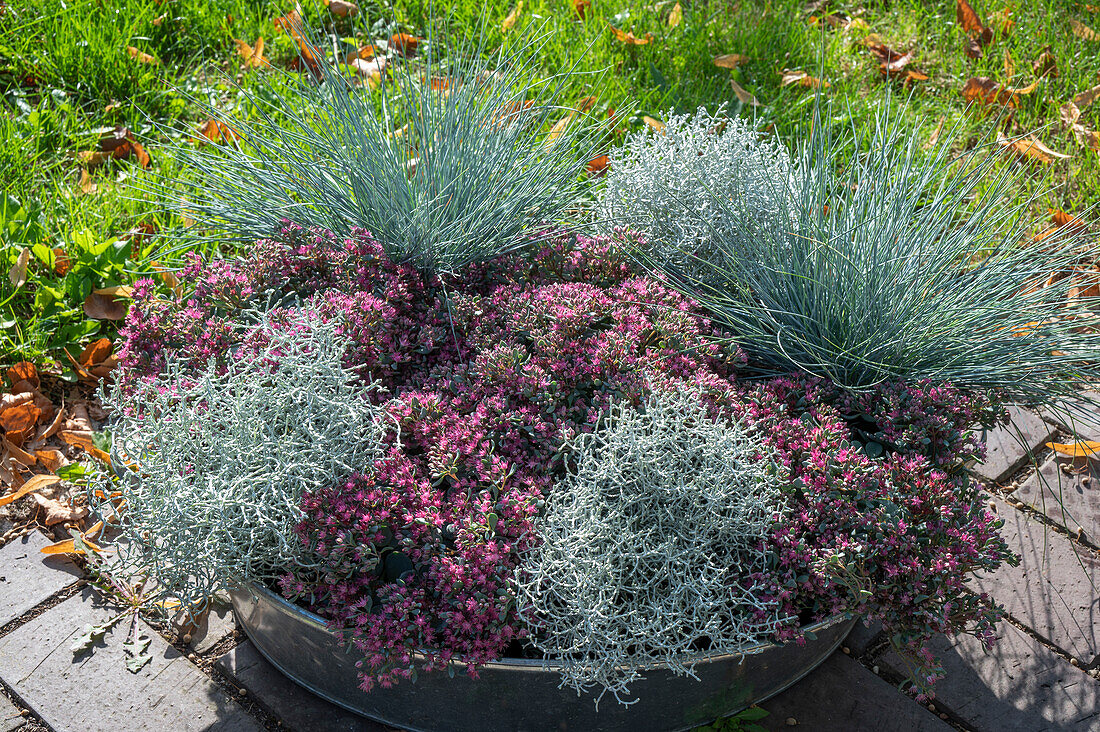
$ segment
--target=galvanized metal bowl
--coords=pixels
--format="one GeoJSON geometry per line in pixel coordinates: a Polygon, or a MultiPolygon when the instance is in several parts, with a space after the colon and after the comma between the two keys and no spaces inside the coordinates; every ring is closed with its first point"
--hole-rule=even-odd
{"type": "Polygon", "coordinates": [[[418,680],[365,692],[360,689],[355,654],[346,652],[322,618],[293,604],[265,588],[254,584],[231,590],[232,603],[241,626],[256,648],[289,678],[322,697],[346,709],[395,727],[421,732],[561,732],[671,731],[685,730],[734,713],[777,694],[806,675],[836,649],[856,621],[841,615],[807,627],[817,638],[802,645],[766,643],[746,648],[739,654],[702,656],[695,668],[698,680],[676,675],[664,668],[653,669],[630,687],[637,701],[626,708],[607,695],[597,709],[592,697],[559,687],[560,679],[556,666],[535,660],[507,659],[481,666],[476,681],[460,671],[452,677],[442,672],[420,674],[418,680]]]}

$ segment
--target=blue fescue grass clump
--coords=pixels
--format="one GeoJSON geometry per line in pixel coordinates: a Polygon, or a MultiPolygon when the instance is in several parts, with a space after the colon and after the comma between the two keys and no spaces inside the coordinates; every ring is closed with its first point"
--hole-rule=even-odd
{"type": "MultiPolygon", "coordinates": [[[[1039,240],[1033,232],[1044,227],[1029,216],[1036,199],[1017,196],[1024,166],[1006,157],[1003,145],[978,146],[957,154],[958,139],[950,134],[930,152],[889,112],[884,112],[867,133],[833,136],[817,114],[813,134],[794,160],[799,176],[790,178],[790,195],[771,198],[781,211],[759,211],[752,198],[713,194],[713,205],[723,210],[724,226],[712,228],[715,257],[688,257],[691,266],[678,267],[648,259],[680,288],[707,308],[716,322],[731,332],[763,372],[807,372],[853,390],[864,390],[893,379],[946,381],[961,387],[995,388],[1008,398],[1031,404],[1050,403],[1072,394],[1100,375],[1100,338],[1095,325],[1100,298],[1076,294],[1091,246],[1080,228],[1067,226],[1039,240]]],[[[759,146],[759,155],[773,154],[768,146],[759,146]]],[[[698,216],[685,206],[683,216],[698,216]]],[[[697,185],[713,191],[706,180],[697,185]]]]}
{"type": "Polygon", "coordinates": [[[219,231],[218,238],[247,242],[270,236],[284,218],[306,227],[318,226],[344,236],[356,228],[370,230],[393,259],[432,272],[454,272],[469,262],[483,261],[525,247],[533,227],[559,221],[578,195],[585,163],[595,155],[604,131],[582,110],[570,109],[564,102],[578,78],[570,69],[540,79],[535,54],[545,37],[536,35],[517,50],[489,52],[479,40],[447,48],[436,38],[421,41],[416,59],[391,57],[385,69],[359,78],[340,58],[330,64],[321,51],[303,44],[303,54],[321,59],[304,78],[280,79],[247,98],[254,107],[250,115],[227,116],[208,110],[240,135],[239,145],[195,148],[183,144],[175,151],[202,183],[188,195],[185,210],[202,227],[219,231]]]}

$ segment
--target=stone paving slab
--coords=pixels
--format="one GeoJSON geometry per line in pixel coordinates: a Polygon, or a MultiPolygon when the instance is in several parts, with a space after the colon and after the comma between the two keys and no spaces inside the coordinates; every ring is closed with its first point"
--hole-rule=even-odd
{"type": "Polygon", "coordinates": [[[231,634],[236,628],[236,622],[231,605],[220,600],[215,600],[209,612],[191,635],[190,647],[200,654],[205,653],[231,634]]]}
{"type": "Polygon", "coordinates": [[[1006,521],[1001,533],[1009,547],[1022,557],[1019,567],[1002,566],[994,575],[980,574],[970,583],[973,590],[987,592],[1005,607],[1008,613],[1023,625],[1088,666],[1100,658],[1100,560],[1090,552],[1079,548],[1049,527],[1034,521],[1002,501],[995,499],[993,504],[998,515],[1006,521]]]}
{"type": "MultiPolygon", "coordinates": [[[[979,732],[1081,732],[1100,729],[1100,685],[1085,672],[1074,667],[1049,649],[1011,624],[1002,623],[999,632],[1000,640],[990,652],[986,652],[979,641],[971,636],[961,636],[951,640],[939,635],[933,642],[932,651],[944,665],[946,676],[936,687],[935,704],[979,732]]],[[[879,663],[900,675],[905,673],[903,661],[891,651],[879,663]]]]}
{"type": "MultiPolygon", "coordinates": [[[[1086,440],[1100,441],[1100,411],[1095,407],[1079,402],[1072,402],[1064,406],[1058,406],[1047,409],[1044,413],[1045,418],[1072,433],[1079,439],[1086,440]]],[[[1087,399],[1100,403],[1100,392],[1086,392],[1083,396],[1087,399]]]]}
{"type": "Polygon", "coordinates": [[[67,557],[55,555],[43,555],[40,550],[51,543],[40,532],[34,531],[0,546],[0,625],[4,625],[19,617],[82,576],[78,567],[67,557]]]}
{"type": "Polygon", "coordinates": [[[122,644],[128,629],[125,622],[111,630],[93,652],[74,655],[69,648],[86,624],[103,622],[114,614],[114,608],[105,605],[101,596],[87,587],[81,592],[0,639],[0,676],[19,698],[56,732],[117,732],[121,730],[162,730],[174,732],[260,732],[263,727],[205,675],[143,623],[141,627],[152,640],[149,649],[154,659],[135,675],[125,669],[122,644]]]}
{"type": "Polygon", "coordinates": [[[1006,426],[1000,426],[988,432],[986,438],[986,457],[984,462],[976,464],[971,468],[971,472],[989,481],[997,483],[1004,481],[1025,464],[1029,458],[1029,454],[1044,443],[1050,441],[1058,429],[1042,419],[1038,414],[1017,406],[1008,407],[1011,422],[1006,426]]]}
{"type": "Polygon", "coordinates": [[[787,720],[793,718],[797,724],[792,728],[823,732],[882,732],[893,730],[909,732],[950,732],[953,728],[916,702],[848,656],[836,652],[808,676],[781,694],[760,705],[771,714],[758,723],[770,730],[790,730],[787,720]]]}
{"type": "Polygon", "coordinates": [[[859,620],[841,645],[850,649],[852,656],[862,656],[870,646],[877,642],[883,635],[881,623],[876,621],[867,626],[863,620],[859,620]]]}
{"type": "Polygon", "coordinates": [[[386,732],[393,729],[347,711],[313,694],[289,679],[265,659],[251,642],[246,641],[221,657],[215,664],[225,675],[248,690],[255,700],[292,732],[386,732]]]}
{"type": "Polygon", "coordinates": [[[1062,465],[1072,465],[1072,460],[1052,457],[1033,475],[1021,484],[1013,496],[1050,518],[1054,522],[1063,526],[1073,533],[1080,531],[1092,542],[1100,541],[1100,462],[1090,460],[1082,467],[1082,471],[1067,475],[1062,469],[1062,465]]]}

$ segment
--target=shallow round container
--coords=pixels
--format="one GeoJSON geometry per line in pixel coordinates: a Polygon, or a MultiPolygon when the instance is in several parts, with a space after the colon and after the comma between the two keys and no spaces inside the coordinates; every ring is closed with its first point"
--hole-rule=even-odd
{"type": "Polygon", "coordinates": [[[624,707],[608,693],[596,708],[594,697],[559,687],[560,677],[554,665],[535,660],[506,659],[481,666],[478,679],[469,678],[463,669],[452,676],[445,672],[420,673],[417,680],[364,692],[359,687],[356,655],[343,649],[323,619],[254,583],[231,591],[232,603],[241,626],[256,648],[285,675],[314,693],[346,709],[394,727],[421,732],[593,732],[685,730],[734,713],[777,694],[806,675],[837,648],[856,620],[842,615],[806,627],[816,637],[803,645],[761,643],[731,655],[704,655],[694,668],[699,680],[676,675],[666,668],[655,668],[630,686],[636,702],[624,707]]]}

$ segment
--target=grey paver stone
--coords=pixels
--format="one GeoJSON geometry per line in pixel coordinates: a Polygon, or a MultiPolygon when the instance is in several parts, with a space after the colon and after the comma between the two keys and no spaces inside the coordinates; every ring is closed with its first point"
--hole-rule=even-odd
{"type": "MultiPolygon", "coordinates": [[[[976,638],[966,635],[950,640],[941,635],[934,639],[931,649],[944,665],[946,676],[936,687],[936,704],[979,732],[1067,732],[1100,729],[1100,684],[1083,671],[1072,666],[1041,643],[1010,624],[1002,623],[998,633],[1001,640],[987,653],[976,638]]],[[[879,661],[882,665],[900,674],[905,673],[901,658],[890,652],[879,661]]]]}
{"type": "Polygon", "coordinates": [[[27,719],[22,716],[19,709],[9,700],[0,694],[0,732],[13,732],[26,724],[27,719]]]}
{"type": "Polygon", "coordinates": [[[842,644],[850,649],[853,656],[862,656],[870,646],[877,642],[883,635],[881,622],[875,621],[868,625],[861,619],[855,625],[842,644]]]}
{"type": "Polygon", "coordinates": [[[1079,473],[1065,474],[1061,466],[1070,466],[1073,460],[1051,457],[1037,472],[1021,484],[1014,496],[1074,533],[1081,531],[1093,542],[1100,540],[1100,462],[1089,460],[1079,473]]]}
{"type": "Polygon", "coordinates": [[[251,693],[255,700],[292,732],[383,732],[393,729],[347,711],[313,694],[289,679],[263,657],[251,642],[245,641],[216,661],[216,667],[251,693]]]}
{"type": "Polygon", "coordinates": [[[43,555],[40,550],[51,543],[40,533],[34,531],[0,547],[0,625],[4,625],[20,616],[82,576],[78,567],[66,557],[58,555],[43,555]]]}
{"type": "Polygon", "coordinates": [[[192,634],[190,645],[196,652],[201,654],[208,651],[233,632],[236,627],[236,623],[231,606],[224,602],[216,600],[208,613],[192,634]]]}
{"type": "Polygon", "coordinates": [[[986,436],[986,457],[984,462],[976,464],[971,468],[972,472],[985,479],[994,482],[1001,482],[1025,464],[1031,452],[1052,438],[1057,431],[1056,427],[1043,420],[1038,414],[1018,406],[1009,406],[1010,423],[1006,426],[1000,426],[988,432],[986,436]]]}
{"type": "Polygon", "coordinates": [[[1087,392],[1082,395],[1083,399],[1079,401],[1070,402],[1050,408],[1044,411],[1043,417],[1075,434],[1078,439],[1100,441],[1100,409],[1087,402],[1090,401],[1100,403],[1100,392],[1087,392]]]}
{"type": "Polygon", "coordinates": [[[886,730],[904,730],[908,732],[947,732],[953,729],[929,711],[848,656],[837,652],[801,681],[772,699],[760,705],[771,714],[759,723],[771,730],[790,730],[785,721],[792,716],[799,726],[792,728],[819,732],[882,732],[886,730]]]}
{"type": "Polygon", "coordinates": [[[140,627],[151,640],[148,651],[154,659],[135,675],[125,668],[122,645],[128,630],[127,623],[117,624],[93,650],[75,656],[69,648],[86,624],[101,623],[115,614],[115,607],[106,605],[101,596],[88,588],[0,639],[0,678],[56,732],[116,732],[120,730],[170,730],[174,732],[260,732],[263,726],[143,622],[140,627]]]}
{"type": "Polygon", "coordinates": [[[1100,657],[1100,559],[1087,550],[1076,547],[1072,542],[1049,527],[1038,523],[1000,500],[994,500],[996,513],[1006,521],[1001,532],[1008,546],[1022,558],[1019,567],[1004,565],[993,574],[978,574],[970,585],[974,590],[987,592],[1005,607],[1008,613],[1023,625],[1088,666],[1100,657]]]}

